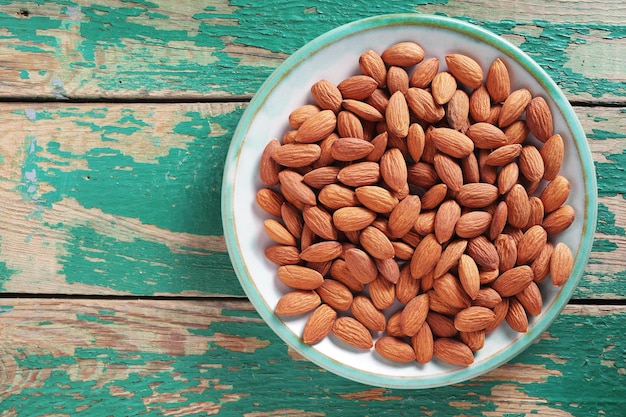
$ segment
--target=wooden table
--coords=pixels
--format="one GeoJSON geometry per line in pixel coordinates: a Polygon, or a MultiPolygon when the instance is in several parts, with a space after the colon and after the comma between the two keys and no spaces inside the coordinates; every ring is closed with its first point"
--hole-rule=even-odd
{"type": "Polygon", "coordinates": [[[330,415],[404,416],[484,416],[537,414],[543,416],[623,416],[626,403],[626,212],[623,192],[626,187],[626,7],[621,0],[587,1],[398,1],[345,3],[334,1],[158,1],[55,1],[45,2],[2,2],[0,9],[0,379],[0,416],[147,415],[319,416],[330,415]],[[596,165],[599,188],[599,220],[591,259],[573,300],[540,340],[511,362],[479,378],[453,386],[422,391],[389,390],[356,384],[329,373],[301,358],[270,331],[245,298],[231,266],[222,236],[220,201],[222,169],[231,136],[248,101],[267,76],[289,55],[319,34],[350,21],[377,14],[402,12],[437,13],[476,23],[501,35],[534,57],[559,84],[573,104],[587,134],[596,165]]]}

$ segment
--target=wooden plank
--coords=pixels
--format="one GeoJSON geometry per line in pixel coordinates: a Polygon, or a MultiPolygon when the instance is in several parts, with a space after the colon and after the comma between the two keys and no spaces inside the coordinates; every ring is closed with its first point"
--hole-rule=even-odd
{"type": "Polygon", "coordinates": [[[324,371],[300,357],[275,336],[246,301],[93,300],[3,299],[0,308],[0,416],[46,415],[161,415],[182,416],[188,415],[301,416],[353,415],[396,416],[400,415],[475,416],[524,415],[558,416],[621,415],[624,405],[626,361],[624,332],[625,306],[570,305],[537,343],[502,367],[465,383],[421,391],[377,388],[354,383],[324,371]]]}
{"type": "MultiPolygon", "coordinates": [[[[0,291],[11,293],[172,295],[243,295],[230,263],[222,235],[220,200],[222,168],[230,139],[244,108],[244,103],[216,104],[34,104],[13,103],[0,105],[0,121],[6,130],[0,141],[0,199],[0,291]]],[[[589,137],[599,177],[600,195],[598,231],[590,262],[575,298],[624,299],[626,292],[626,213],[623,202],[626,179],[623,172],[626,123],[623,109],[578,107],[577,112],[589,137]]]]}
{"type": "Polygon", "coordinates": [[[513,0],[491,1],[454,1],[384,2],[372,7],[345,8],[341,3],[300,1],[285,3],[277,0],[236,4],[217,0],[208,5],[190,0],[139,2],[101,0],[88,1],[15,2],[4,0],[0,15],[0,97],[66,99],[201,98],[250,97],[267,77],[284,59],[313,38],[340,25],[362,18],[385,13],[431,13],[444,14],[484,26],[518,45],[548,71],[573,101],[626,102],[626,77],[621,58],[626,52],[623,23],[626,12],[623,2],[616,0],[589,2],[584,0],[551,2],[548,6],[542,0],[529,0],[521,4],[513,0]]]}

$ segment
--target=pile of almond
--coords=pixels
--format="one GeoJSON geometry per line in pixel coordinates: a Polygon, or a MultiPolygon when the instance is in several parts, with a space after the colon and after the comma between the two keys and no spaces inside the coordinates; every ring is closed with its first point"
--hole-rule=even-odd
{"type": "Polygon", "coordinates": [[[277,278],[291,289],[279,301],[274,311],[282,317],[309,314],[302,336],[304,343],[315,344],[328,336],[362,350],[374,348],[379,356],[391,361],[426,363],[433,358],[464,367],[474,362],[474,352],[484,347],[485,337],[504,321],[515,331],[526,332],[529,315],[538,315],[542,309],[540,285],[549,275],[553,284],[559,287],[569,278],[573,264],[573,253],[565,243],[554,244],[554,237],[570,226],[576,213],[567,202],[571,184],[559,174],[564,156],[564,139],[553,131],[552,115],[545,99],[522,87],[513,92],[506,63],[497,58],[485,74],[477,61],[461,53],[445,56],[445,66],[436,58],[425,58],[423,48],[411,41],[392,45],[380,55],[370,49],[361,55],[358,63],[361,73],[335,84],[321,79],[310,88],[312,102],[293,110],[289,116],[290,131],[268,143],[260,160],[260,179],[266,187],[257,191],[257,204],[272,217],[264,222],[265,232],[276,243],[265,249],[265,258],[278,265],[277,278]]]}

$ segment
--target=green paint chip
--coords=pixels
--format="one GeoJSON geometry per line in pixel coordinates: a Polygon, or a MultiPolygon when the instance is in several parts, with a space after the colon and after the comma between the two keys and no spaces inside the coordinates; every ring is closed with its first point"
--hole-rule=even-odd
{"type": "Polygon", "coordinates": [[[21,70],[20,73],[20,78],[23,79],[30,79],[30,76],[28,71],[26,70],[21,70]]]}

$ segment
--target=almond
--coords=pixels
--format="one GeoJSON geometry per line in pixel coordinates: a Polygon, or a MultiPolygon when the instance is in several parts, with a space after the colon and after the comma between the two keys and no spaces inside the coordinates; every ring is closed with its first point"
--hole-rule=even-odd
{"type": "Polygon", "coordinates": [[[403,332],[406,336],[414,336],[419,331],[426,319],[429,309],[429,294],[420,294],[407,303],[402,312],[400,319],[403,332]]]}
{"type": "Polygon", "coordinates": [[[492,288],[498,292],[503,297],[509,297],[515,295],[527,287],[533,280],[533,274],[531,268],[525,264],[511,269],[502,273],[492,284],[492,288]]]}
{"type": "Polygon", "coordinates": [[[339,184],[330,184],[323,187],[318,196],[319,201],[326,207],[332,210],[335,210],[344,207],[351,207],[359,204],[356,194],[352,189],[339,184]]]}
{"type": "Polygon", "coordinates": [[[429,326],[432,332],[432,334],[438,337],[452,337],[456,336],[458,332],[454,326],[453,320],[449,317],[431,310],[427,316],[426,322],[429,326]]]}
{"type": "Polygon", "coordinates": [[[463,158],[469,155],[474,149],[474,144],[470,138],[464,134],[453,129],[447,128],[435,128],[431,131],[430,136],[436,148],[443,153],[455,158],[463,158]]]}
{"type": "Polygon", "coordinates": [[[525,142],[527,137],[529,133],[529,130],[526,124],[525,120],[516,120],[507,126],[504,130],[505,135],[507,138],[508,144],[521,144],[525,142]]]}
{"type": "Polygon", "coordinates": [[[508,313],[509,309],[509,298],[503,298],[501,302],[497,304],[493,309],[496,317],[493,323],[486,328],[485,331],[488,334],[495,330],[505,319],[508,313]]]}
{"type": "Polygon", "coordinates": [[[546,142],[553,134],[553,124],[552,115],[548,104],[543,97],[536,97],[531,100],[526,109],[526,122],[532,134],[542,142],[546,142]]]}
{"type": "Polygon", "coordinates": [[[519,167],[520,171],[526,178],[532,182],[536,182],[542,179],[544,172],[544,165],[542,157],[536,147],[532,145],[527,145],[522,148],[519,158],[519,167]]]}
{"type": "Polygon", "coordinates": [[[289,144],[283,145],[275,149],[271,157],[279,164],[287,167],[294,168],[304,167],[312,164],[321,156],[321,148],[316,144],[292,143],[294,144],[289,144]]]}
{"type": "Polygon", "coordinates": [[[440,183],[442,184],[437,184],[432,187],[425,192],[421,199],[421,205],[423,209],[428,210],[433,209],[440,205],[444,200],[448,192],[448,188],[446,184],[440,183]]]}
{"type": "Polygon", "coordinates": [[[420,281],[412,278],[410,274],[410,269],[409,265],[406,265],[401,269],[399,278],[395,286],[395,291],[396,297],[401,303],[406,304],[416,297],[419,291],[420,281]]]}
{"type": "Polygon", "coordinates": [[[372,337],[368,329],[355,319],[350,317],[340,317],[335,320],[332,327],[332,333],[341,341],[357,348],[364,349],[370,349],[373,345],[372,337]]]}
{"type": "MultiPolygon", "coordinates": [[[[346,262],[342,259],[335,259],[332,263],[329,272],[331,277],[335,280],[343,284],[351,291],[357,292],[364,291],[365,285],[354,277],[347,266],[346,262]]],[[[352,301],[350,298],[350,302],[352,301]]]]}
{"type": "Polygon", "coordinates": [[[279,172],[279,178],[281,185],[281,189],[284,195],[287,193],[292,196],[295,200],[308,205],[316,205],[316,197],[314,192],[304,183],[303,176],[292,170],[286,169],[279,172]]]}
{"type": "Polygon", "coordinates": [[[274,219],[266,219],[264,222],[264,229],[268,237],[278,244],[289,246],[296,246],[296,240],[294,236],[287,230],[285,226],[278,221],[274,219]]]}
{"type": "Polygon", "coordinates": [[[464,127],[468,120],[470,104],[468,95],[462,90],[455,90],[452,96],[447,103],[446,115],[446,119],[451,128],[460,131],[464,127]]]}
{"type": "Polygon", "coordinates": [[[409,77],[405,69],[397,66],[389,66],[387,74],[387,88],[391,96],[397,92],[401,92],[404,96],[409,87],[409,77]]]}
{"type": "Polygon", "coordinates": [[[385,116],[389,132],[396,137],[407,137],[410,121],[409,110],[405,95],[400,91],[398,91],[393,94],[389,100],[389,103],[386,109],[385,116]]]}
{"type": "Polygon", "coordinates": [[[472,300],[476,298],[479,290],[480,290],[480,280],[478,268],[474,259],[467,255],[463,254],[459,259],[458,268],[458,273],[460,282],[463,288],[472,300]]]}
{"type": "Polygon", "coordinates": [[[281,208],[285,201],[285,198],[278,192],[273,189],[269,188],[261,188],[256,195],[256,201],[260,208],[270,215],[277,217],[281,217],[281,208]]]}
{"type": "MultiPolygon", "coordinates": [[[[364,138],[364,130],[363,125],[361,119],[355,114],[350,111],[345,110],[341,111],[337,114],[337,132],[340,137],[352,137],[362,139],[364,138]]],[[[334,145],[337,140],[333,141],[333,145],[331,148],[331,158],[332,156],[332,149],[334,145]]]]}
{"type": "Polygon", "coordinates": [[[374,281],[369,284],[368,288],[370,297],[374,306],[379,309],[383,310],[388,308],[392,306],[395,300],[395,291],[393,283],[392,283],[380,275],[374,281]]]}
{"type": "Polygon", "coordinates": [[[467,332],[460,332],[459,336],[462,342],[465,344],[474,352],[478,351],[484,347],[486,331],[482,330],[467,332]]]}
{"type": "Polygon", "coordinates": [[[541,194],[540,199],[543,204],[544,212],[547,213],[551,213],[563,205],[568,199],[570,192],[570,183],[564,176],[558,176],[549,183],[541,194]]]}
{"type": "Polygon", "coordinates": [[[278,302],[275,310],[277,314],[285,316],[291,316],[300,315],[311,311],[319,306],[321,302],[321,299],[315,291],[305,290],[294,290],[283,295],[278,302]]]}
{"type": "Polygon", "coordinates": [[[434,166],[437,173],[441,180],[446,184],[448,188],[454,191],[459,191],[461,186],[463,185],[463,175],[461,167],[456,161],[456,160],[445,154],[437,153],[434,158],[434,166]]]}
{"type": "Polygon", "coordinates": [[[303,341],[305,344],[312,345],[317,343],[324,339],[330,332],[337,316],[337,312],[327,305],[323,304],[316,308],[316,309],[307,320],[303,332],[303,341]]]}
{"type": "Polygon", "coordinates": [[[543,227],[549,235],[555,235],[562,232],[568,228],[573,222],[575,217],[575,211],[571,206],[567,205],[560,206],[561,207],[546,215],[542,224],[543,227]]]}
{"type": "Polygon", "coordinates": [[[386,326],[386,319],[383,313],[375,307],[369,298],[360,295],[355,297],[354,298],[351,307],[351,312],[357,320],[367,328],[373,331],[383,331],[386,326]]]}
{"type": "Polygon", "coordinates": [[[498,269],[501,273],[505,272],[513,268],[516,264],[517,259],[518,255],[518,250],[516,241],[510,235],[506,234],[501,234],[494,240],[494,245],[498,254],[499,258],[499,262],[498,269]]]}
{"type": "Polygon", "coordinates": [[[335,133],[333,133],[318,143],[321,150],[319,159],[313,164],[313,168],[325,167],[331,165],[334,161],[331,155],[332,144],[339,139],[338,135],[335,133]]]}
{"type": "Polygon", "coordinates": [[[461,332],[471,332],[483,330],[495,321],[496,315],[491,309],[485,307],[475,306],[471,306],[457,313],[454,319],[454,325],[457,330],[461,332]]]}
{"type": "Polygon", "coordinates": [[[411,345],[408,344],[395,337],[387,336],[383,336],[375,342],[375,349],[378,354],[387,359],[395,362],[406,363],[413,362],[415,359],[415,353],[411,345]]]}
{"type": "Polygon", "coordinates": [[[399,266],[396,260],[392,258],[387,258],[383,259],[375,258],[375,262],[380,275],[381,275],[390,282],[395,284],[399,279],[400,275],[400,271],[399,266]]]}
{"type": "Polygon", "coordinates": [[[567,280],[572,272],[574,260],[571,250],[565,243],[560,242],[555,245],[550,262],[550,274],[553,285],[558,286],[562,286],[567,280]]]}
{"type": "Polygon", "coordinates": [[[386,259],[394,257],[394,249],[389,239],[385,235],[385,234],[378,229],[372,226],[368,226],[361,231],[360,238],[360,243],[363,248],[367,252],[373,257],[379,259],[386,259]]]}
{"type": "Polygon", "coordinates": [[[371,77],[364,75],[356,75],[347,78],[340,82],[337,87],[342,95],[343,99],[348,99],[363,100],[370,96],[378,87],[377,81],[371,77]]]}
{"type": "Polygon", "coordinates": [[[562,165],[564,154],[564,145],[562,137],[558,134],[555,134],[548,139],[541,148],[540,153],[544,163],[544,174],[543,179],[550,181],[557,177],[562,165]]]}
{"type": "Polygon", "coordinates": [[[337,229],[344,232],[361,230],[370,225],[376,219],[376,214],[372,211],[363,207],[345,207],[337,210],[332,214],[333,223],[337,229]]]}
{"type": "Polygon", "coordinates": [[[455,339],[449,338],[440,338],[434,341],[434,345],[433,354],[435,358],[452,365],[463,366],[470,366],[474,361],[473,353],[470,348],[465,344],[455,339]]]}
{"type": "Polygon", "coordinates": [[[432,358],[433,354],[434,344],[433,334],[429,325],[427,322],[424,322],[420,329],[418,331],[411,339],[411,344],[414,351],[417,362],[421,363],[425,363],[429,362],[432,358]]]}
{"type": "Polygon", "coordinates": [[[522,305],[527,313],[536,316],[540,314],[542,309],[542,296],[539,288],[535,282],[532,282],[523,290],[514,296],[522,305]]]}
{"type": "Polygon", "coordinates": [[[476,122],[485,122],[489,119],[491,107],[491,100],[488,92],[485,86],[481,85],[481,86],[473,91],[469,99],[469,112],[472,118],[476,122]]]}
{"type": "Polygon", "coordinates": [[[415,280],[422,277],[432,270],[439,260],[442,251],[442,247],[438,242],[434,234],[431,233],[423,238],[416,248],[410,264],[411,274],[415,280]]]}
{"type": "Polygon", "coordinates": [[[302,232],[300,240],[300,250],[304,250],[310,246],[314,243],[317,237],[315,234],[307,224],[303,224],[302,232]]]}
{"type": "Polygon", "coordinates": [[[273,245],[266,248],[264,252],[265,257],[272,262],[278,265],[294,265],[300,263],[300,253],[297,247],[293,246],[277,245],[273,245]]]}
{"type": "Polygon", "coordinates": [[[333,224],[332,216],[324,209],[317,206],[306,206],[303,210],[303,218],[305,223],[311,230],[314,234],[328,240],[336,240],[338,236],[337,231],[333,224]]]}
{"type": "Polygon", "coordinates": [[[423,153],[425,145],[425,134],[423,129],[418,123],[414,123],[409,126],[406,142],[408,151],[414,162],[419,162],[423,153]]]}
{"type": "Polygon", "coordinates": [[[394,248],[395,254],[395,258],[401,260],[410,260],[414,252],[414,248],[408,244],[404,242],[398,241],[391,241],[394,248]]]}
{"type": "Polygon", "coordinates": [[[517,247],[517,264],[521,265],[524,264],[529,264],[536,259],[543,247],[547,241],[547,232],[539,225],[534,225],[527,230],[521,238],[517,247]]]}
{"type": "Polygon", "coordinates": [[[494,166],[502,166],[510,163],[521,154],[522,146],[519,144],[511,144],[509,145],[505,145],[498,148],[491,152],[485,160],[486,164],[494,166]]]}
{"type": "Polygon", "coordinates": [[[318,272],[323,276],[326,276],[329,272],[332,265],[332,261],[324,261],[322,262],[306,262],[305,265],[307,267],[317,271],[318,272]]]}
{"type": "Polygon", "coordinates": [[[280,281],[284,284],[295,289],[306,290],[313,290],[319,287],[324,281],[324,279],[320,273],[312,269],[303,266],[295,265],[283,265],[278,268],[277,274],[280,281]]]}
{"type": "Polygon", "coordinates": [[[534,282],[541,283],[548,276],[550,267],[550,262],[551,258],[554,248],[552,244],[548,241],[542,248],[539,254],[536,258],[531,265],[531,270],[532,268],[534,278],[534,282]]]}
{"type": "Polygon", "coordinates": [[[374,50],[368,50],[360,55],[359,60],[359,67],[362,73],[376,80],[378,87],[383,88],[386,86],[386,80],[387,70],[384,62],[380,56],[374,50]]]}
{"type": "Polygon", "coordinates": [[[499,303],[502,301],[501,296],[492,288],[490,287],[480,288],[476,298],[472,302],[473,305],[485,307],[492,309],[499,303]]]}
{"type": "Polygon", "coordinates": [[[362,187],[358,187],[355,191],[358,199],[364,206],[377,213],[390,213],[398,203],[398,199],[392,195],[389,191],[384,188],[377,186],[364,186],[362,187]]]}
{"type": "Polygon", "coordinates": [[[435,218],[434,227],[435,234],[437,241],[441,244],[450,240],[454,233],[457,222],[461,216],[461,208],[455,200],[448,200],[441,204],[441,205],[437,211],[435,218]]]}
{"type": "Polygon", "coordinates": [[[530,213],[530,205],[528,195],[526,191],[522,185],[517,184],[511,188],[505,199],[508,211],[508,223],[514,227],[521,228],[526,226],[530,213]]]}
{"type": "Polygon", "coordinates": [[[477,264],[487,270],[497,270],[499,263],[498,255],[495,246],[484,236],[479,236],[468,241],[467,252],[474,260],[477,264]]]}
{"type": "Polygon", "coordinates": [[[399,42],[387,48],[381,55],[382,60],[389,66],[409,67],[417,64],[423,60],[424,56],[424,51],[421,46],[413,42],[407,42],[399,42]]]}
{"type": "Polygon", "coordinates": [[[395,192],[399,192],[407,185],[408,171],[405,159],[400,150],[396,148],[391,148],[382,155],[380,163],[380,175],[390,189],[395,192]]]}
{"type": "Polygon", "coordinates": [[[338,88],[334,84],[327,80],[320,80],[311,86],[311,94],[314,100],[321,109],[329,110],[338,113],[341,107],[342,100],[342,96],[338,88]]]}
{"type": "Polygon", "coordinates": [[[333,279],[324,279],[323,283],[315,290],[323,302],[327,304],[336,310],[346,310],[350,308],[353,300],[353,296],[349,288],[341,282],[333,279]]]}
{"type": "Polygon", "coordinates": [[[383,132],[375,137],[371,142],[374,148],[366,158],[367,161],[372,162],[379,162],[382,156],[387,149],[388,141],[388,132],[383,132]]]}
{"type": "Polygon", "coordinates": [[[262,183],[268,187],[277,185],[279,180],[278,175],[280,168],[279,164],[272,157],[273,153],[282,146],[277,139],[272,139],[267,144],[261,156],[259,171],[259,175],[262,183]]]}
{"type": "MultiPolygon", "coordinates": [[[[514,185],[518,183],[519,175],[519,168],[517,162],[510,162],[501,168],[497,178],[497,182],[498,190],[500,194],[505,194],[509,192],[514,185]]],[[[521,154],[521,145],[516,145],[518,146],[521,154]]],[[[516,146],[514,145],[508,145],[511,146],[516,146]]]]}
{"type": "Polygon", "coordinates": [[[456,80],[448,71],[443,71],[436,74],[432,81],[431,89],[432,93],[434,99],[437,104],[442,105],[448,103],[457,90],[457,84],[456,80]]]}
{"type": "Polygon", "coordinates": [[[342,252],[342,244],[336,241],[323,241],[316,243],[309,246],[300,253],[300,259],[310,262],[324,262],[333,260],[339,257],[342,252]]]}
{"type": "Polygon", "coordinates": [[[479,171],[480,177],[480,181],[487,184],[493,185],[496,183],[497,177],[498,172],[496,167],[487,164],[486,161],[489,154],[489,149],[479,149],[477,157],[478,161],[479,171]]]}
{"type": "Polygon", "coordinates": [[[443,251],[437,264],[434,269],[434,278],[436,279],[440,277],[446,273],[452,268],[457,265],[458,261],[467,248],[467,241],[462,239],[458,239],[449,243],[443,251]]]}
{"type": "Polygon", "coordinates": [[[416,223],[421,210],[421,205],[419,197],[415,195],[409,195],[397,204],[389,216],[389,227],[392,237],[399,238],[407,234],[416,223]]]}
{"type": "Polygon", "coordinates": [[[414,230],[416,231],[419,236],[425,236],[429,234],[434,233],[434,222],[436,214],[437,213],[433,210],[429,211],[422,211],[419,216],[414,226],[414,230]]]}
{"type": "Polygon", "coordinates": [[[409,184],[424,188],[429,188],[434,185],[438,183],[440,180],[434,168],[430,163],[422,162],[418,162],[407,167],[407,179],[409,184]]]}
{"type": "Polygon", "coordinates": [[[348,186],[357,187],[367,185],[375,185],[380,179],[380,168],[378,163],[366,161],[364,162],[359,162],[346,166],[340,170],[337,177],[340,182],[348,186]]]}
{"type": "Polygon", "coordinates": [[[345,252],[344,256],[347,267],[356,280],[364,284],[370,283],[376,279],[378,275],[377,267],[371,257],[364,251],[359,248],[351,248],[345,252]]]}
{"type": "Polygon", "coordinates": [[[497,200],[498,196],[498,189],[493,185],[485,183],[469,183],[462,186],[457,195],[457,200],[461,206],[469,208],[483,208],[488,206],[497,200]]]}
{"type": "Polygon", "coordinates": [[[510,77],[505,64],[499,59],[494,60],[488,71],[486,79],[486,87],[492,100],[495,102],[504,102],[508,97],[510,93],[510,77]]]}
{"type": "Polygon", "coordinates": [[[520,301],[515,298],[511,298],[509,303],[509,307],[506,316],[506,320],[510,327],[514,330],[518,332],[525,333],[528,327],[528,318],[523,306],[520,301]]]}
{"type": "Polygon", "coordinates": [[[359,100],[350,99],[346,99],[342,101],[342,105],[344,109],[355,115],[359,118],[364,121],[377,122],[384,120],[383,114],[374,107],[364,102],[359,100]]]}
{"type": "Polygon", "coordinates": [[[320,112],[321,110],[318,106],[311,104],[306,104],[296,108],[289,114],[288,119],[290,126],[294,129],[298,129],[302,124],[305,121],[312,116],[320,112]]]}
{"type": "Polygon", "coordinates": [[[378,110],[382,114],[384,115],[386,111],[386,107],[388,106],[389,96],[387,91],[379,88],[375,90],[369,97],[365,99],[365,102],[378,110]]]}
{"type": "Polygon", "coordinates": [[[431,93],[423,89],[411,87],[407,91],[405,95],[410,110],[419,118],[429,123],[435,123],[441,120],[445,115],[445,111],[444,107],[436,103],[431,93]]]}
{"type": "Polygon", "coordinates": [[[524,88],[522,88],[512,92],[504,102],[499,119],[498,124],[501,128],[505,128],[518,119],[519,119],[532,99],[531,92],[524,88]]]}
{"type": "Polygon", "coordinates": [[[492,219],[492,215],[485,211],[468,211],[459,218],[455,227],[455,232],[458,237],[466,239],[474,238],[487,232],[490,227],[492,219]]]}
{"type": "Polygon", "coordinates": [[[504,132],[497,127],[491,124],[483,122],[478,122],[471,125],[466,134],[473,142],[475,147],[481,149],[493,149],[507,144],[508,140],[504,132]]]}
{"type": "Polygon", "coordinates": [[[450,273],[446,273],[439,278],[435,280],[433,284],[434,292],[440,299],[444,300],[446,304],[457,309],[463,309],[469,307],[471,304],[471,300],[468,294],[464,289],[460,281],[450,273]]]}
{"type": "Polygon", "coordinates": [[[492,216],[492,220],[490,226],[488,236],[492,241],[496,239],[499,234],[503,231],[507,221],[508,213],[508,208],[505,201],[500,201],[496,207],[492,216]]]}
{"type": "Polygon", "coordinates": [[[356,138],[344,137],[334,142],[331,149],[331,156],[338,161],[352,161],[366,157],[375,147],[368,141],[362,139],[356,138]]]}
{"type": "Polygon", "coordinates": [[[336,128],[337,121],[335,113],[331,110],[323,110],[305,120],[298,129],[295,138],[296,142],[305,143],[314,143],[320,141],[330,135],[336,128]]]}
{"type": "Polygon", "coordinates": [[[418,65],[416,67],[413,73],[410,78],[410,86],[423,89],[428,87],[437,73],[439,68],[439,59],[432,57],[424,60],[418,65]]]}
{"type": "Polygon", "coordinates": [[[480,182],[480,171],[478,161],[475,154],[472,152],[466,157],[461,159],[461,166],[463,173],[465,183],[469,183],[480,182]]]}
{"type": "Polygon", "coordinates": [[[462,54],[450,54],[445,58],[448,69],[456,79],[470,88],[475,89],[481,86],[483,81],[484,75],[481,67],[474,59],[462,54]]]}

